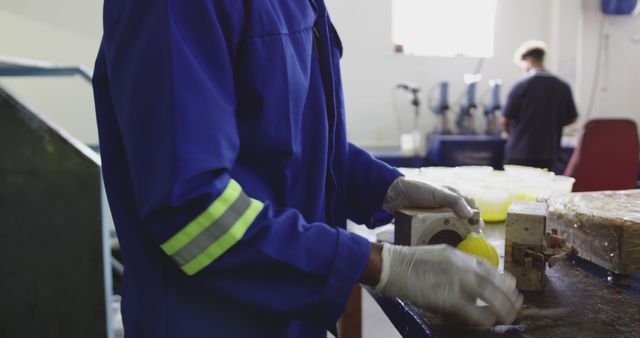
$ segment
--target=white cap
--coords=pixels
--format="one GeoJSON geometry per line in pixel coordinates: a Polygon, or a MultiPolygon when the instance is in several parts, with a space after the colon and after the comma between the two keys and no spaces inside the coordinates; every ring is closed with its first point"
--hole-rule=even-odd
{"type": "Polygon", "coordinates": [[[522,67],[522,56],[535,49],[542,49],[546,54],[548,48],[545,42],[538,40],[530,40],[525,42],[518,48],[514,54],[513,59],[515,64],[522,67]]]}

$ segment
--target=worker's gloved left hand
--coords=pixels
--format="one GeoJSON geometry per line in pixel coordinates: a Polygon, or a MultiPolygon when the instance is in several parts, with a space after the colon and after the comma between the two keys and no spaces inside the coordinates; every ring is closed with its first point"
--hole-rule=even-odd
{"type": "Polygon", "coordinates": [[[438,187],[416,181],[407,180],[403,177],[399,177],[393,182],[388,190],[383,206],[385,210],[392,213],[399,209],[406,208],[418,208],[431,209],[445,207],[452,209],[458,216],[466,219],[472,217],[473,213],[472,209],[477,209],[475,201],[460,194],[456,189],[449,187],[438,187]]]}

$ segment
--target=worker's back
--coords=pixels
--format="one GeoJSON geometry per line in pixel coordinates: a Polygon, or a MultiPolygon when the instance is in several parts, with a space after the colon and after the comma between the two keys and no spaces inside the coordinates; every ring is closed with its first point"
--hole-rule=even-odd
{"type": "Polygon", "coordinates": [[[537,71],[519,82],[513,87],[506,105],[504,116],[510,120],[510,135],[505,152],[505,163],[527,165],[552,169],[558,155],[563,127],[575,118],[577,114],[570,87],[564,82],[546,71],[537,71]]]}

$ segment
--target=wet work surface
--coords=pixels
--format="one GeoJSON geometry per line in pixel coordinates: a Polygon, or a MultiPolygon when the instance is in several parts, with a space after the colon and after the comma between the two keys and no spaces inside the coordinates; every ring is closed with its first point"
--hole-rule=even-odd
{"type": "MultiPolygon", "coordinates": [[[[459,325],[446,325],[442,315],[424,313],[425,321],[439,337],[542,337],[546,338],[565,337],[640,337],[640,276],[619,276],[609,275],[602,269],[580,259],[570,259],[559,263],[553,269],[547,267],[544,290],[540,292],[525,292],[525,309],[553,310],[559,313],[549,318],[533,318],[523,319],[519,324],[496,326],[490,329],[481,329],[463,328],[459,325]]],[[[504,224],[485,225],[484,231],[487,238],[497,249],[499,253],[504,253],[504,224]]]]}

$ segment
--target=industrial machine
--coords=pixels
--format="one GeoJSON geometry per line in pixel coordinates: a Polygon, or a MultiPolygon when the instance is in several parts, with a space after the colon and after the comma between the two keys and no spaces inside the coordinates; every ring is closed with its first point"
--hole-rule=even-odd
{"type": "Polygon", "coordinates": [[[433,132],[440,134],[450,134],[451,132],[448,123],[448,118],[447,114],[450,108],[448,96],[449,88],[449,83],[445,81],[441,82],[430,90],[427,100],[429,109],[431,112],[435,114],[438,120],[438,124],[433,132]],[[433,93],[438,89],[437,103],[433,104],[432,101],[435,101],[433,93]]]}
{"type": "Polygon", "coordinates": [[[413,155],[420,154],[423,149],[423,139],[422,135],[419,131],[419,125],[420,107],[421,103],[419,98],[420,88],[417,84],[409,82],[401,82],[396,85],[396,88],[407,91],[410,103],[413,107],[414,117],[412,128],[409,133],[403,133],[401,136],[401,152],[407,155],[413,155]]]}
{"type": "Polygon", "coordinates": [[[41,115],[34,111],[0,87],[0,210],[2,229],[0,240],[0,253],[7,263],[0,265],[0,282],[2,286],[0,314],[0,336],[21,338],[66,336],[70,338],[91,337],[112,338],[111,295],[112,291],[111,260],[108,243],[109,233],[103,212],[106,208],[101,183],[99,156],[41,115]]]}
{"type": "Polygon", "coordinates": [[[474,116],[477,108],[476,99],[477,85],[481,78],[481,74],[465,74],[464,81],[467,87],[465,98],[460,106],[458,115],[456,121],[456,126],[459,134],[475,134],[476,132],[474,116]]]}
{"type": "Polygon", "coordinates": [[[410,102],[414,109],[414,120],[413,129],[416,130],[418,129],[418,123],[420,112],[420,105],[421,103],[419,98],[419,94],[421,90],[417,84],[409,82],[401,82],[396,85],[396,88],[401,89],[407,92],[410,98],[410,102]]]}
{"type": "MultiPolygon", "coordinates": [[[[554,222],[553,202],[549,202],[549,211],[546,203],[526,202],[515,202],[509,211],[506,227],[504,223],[497,223],[481,227],[486,237],[496,242],[505,241],[505,269],[517,277],[517,286],[522,290],[532,290],[537,292],[525,294],[525,303],[514,325],[498,325],[491,328],[468,327],[445,315],[418,308],[406,301],[390,298],[377,293],[371,287],[367,289],[402,336],[411,338],[521,336],[550,338],[574,336],[581,337],[635,337],[640,330],[640,323],[637,319],[640,307],[637,297],[640,293],[640,275],[618,276],[576,256],[572,247],[567,247],[565,239],[553,232],[554,222]],[[554,268],[546,270],[546,265],[554,268]]],[[[403,210],[396,213],[395,244],[412,245],[445,243],[453,245],[467,234],[480,229],[481,225],[475,223],[476,216],[469,222],[457,218],[447,209],[433,210],[403,210]]],[[[567,225],[583,232],[584,223],[574,223],[575,218],[569,216],[567,225]]],[[[603,235],[599,233],[593,242],[604,244],[601,239],[603,235]]],[[[626,192],[619,199],[634,195],[638,192],[626,192]]],[[[638,199],[631,199],[627,205],[632,205],[638,199]]],[[[585,199],[581,194],[575,198],[585,199]]],[[[628,222],[632,226],[638,223],[628,222]]]]}
{"type": "Polygon", "coordinates": [[[555,233],[547,232],[546,228],[548,207],[546,203],[528,202],[514,202],[509,208],[506,225],[505,238],[504,269],[515,276],[518,289],[525,291],[542,291],[544,285],[546,266],[553,267],[557,262],[577,253],[574,247],[567,246],[566,240],[555,233]]]}
{"type": "MultiPolygon", "coordinates": [[[[544,284],[546,266],[553,267],[557,262],[577,253],[575,248],[566,244],[566,240],[555,233],[547,232],[546,226],[547,220],[547,204],[534,202],[514,202],[510,208],[506,222],[505,235],[504,269],[516,277],[518,289],[526,291],[542,291],[544,284]]],[[[452,210],[445,208],[431,210],[411,209],[404,209],[396,212],[394,240],[395,244],[412,246],[421,245],[446,244],[455,247],[472,233],[481,233],[483,224],[481,220],[479,211],[475,209],[473,217],[467,220],[461,218],[455,215],[452,210]]]]}
{"type": "Polygon", "coordinates": [[[533,291],[538,291],[542,290],[545,272],[545,261],[543,253],[543,241],[546,228],[546,214],[547,206],[543,203],[523,203],[515,202],[509,209],[505,235],[505,256],[504,264],[505,270],[511,272],[516,278],[517,282],[517,286],[520,290],[533,291]]]}
{"type": "MultiPolygon", "coordinates": [[[[0,86],[0,209],[2,233],[0,237],[0,254],[6,263],[0,265],[0,304],[5,304],[0,309],[0,336],[17,338],[44,337],[58,337],[79,338],[90,337],[113,338],[115,317],[112,312],[113,272],[122,272],[122,265],[109,254],[111,234],[108,221],[108,209],[102,184],[100,158],[94,151],[0,86]]],[[[85,67],[59,66],[45,62],[0,56],[0,77],[48,77],[79,76],[90,84],[92,75],[85,67]]]]}
{"type": "Polygon", "coordinates": [[[500,97],[502,84],[502,80],[496,79],[489,80],[490,99],[488,103],[483,106],[484,110],[484,115],[486,123],[485,134],[490,135],[498,135],[502,132],[499,122],[499,118],[498,113],[502,108],[500,97]]]}

